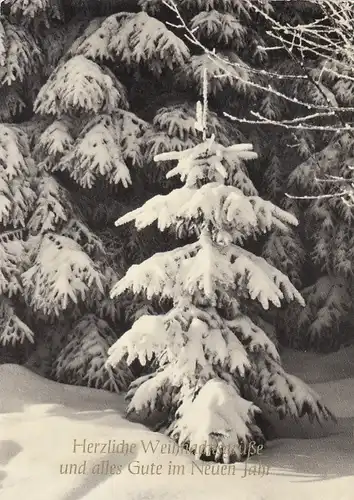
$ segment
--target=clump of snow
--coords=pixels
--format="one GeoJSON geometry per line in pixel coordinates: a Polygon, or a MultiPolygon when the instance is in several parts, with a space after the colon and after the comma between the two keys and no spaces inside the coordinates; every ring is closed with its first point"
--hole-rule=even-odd
{"type": "Polygon", "coordinates": [[[201,389],[194,401],[188,401],[182,404],[178,411],[181,416],[172,435],[178,437],[180,444],[188,443],[191,450],[195,449],[195,455],[198,459],[210,449],[216,450],[215,459],[219,460],[223,455],[223,463],[229,463],[231,457],[241,460],[242,450],[245,446],[244,441],[249,445],[253,441],[253,437],[249,427],[250,415],[253,419],[255,413],[261,411],[251,402],[246,400],[239,395],[232,386],[221,380],[211,379],[201,389]]]}

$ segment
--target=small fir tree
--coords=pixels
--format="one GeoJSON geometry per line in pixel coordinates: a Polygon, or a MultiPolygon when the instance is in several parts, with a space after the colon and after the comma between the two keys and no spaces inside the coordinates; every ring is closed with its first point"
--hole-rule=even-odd
{"type": "Polygon", "coordinates": [[[156,161],[178,161],[167,177],[179,176],[184,185],[163,196],[155,196],[142,206],[119,219],[117,225],[134,221],[138,230],[157,222],[159,230],[184,227],[189,232],[190,242],[169,252],[157,253],[139,265],[133,265],[112,290],[111,296],[116,297],[128,291],[138,294],[144,293],[148,300],[160,298],[166,309],[160,314],[140,316],[130,329],[110,348],[108,366],[115,366],[124,358],[129,364],[138,359],[142,365],[148,364],[148,373],[141,376],[130,386],[128,414],[135,413],[144,419],[162,411],[163,417],[158,427],[203,459],[207,453],[203,445],[211,446],[213,458],[225,462],[241,458],[251,441],[261,441],[265,438],[257,420],[258,402],[276,410],[283,416],[328,418],[331,414],[319,401],[317,395],[297,379],[284,372],[275,345],[261,328],[255,324],[247,314],[247,302],[258,301],[266,310],[272,304],[279,308],[283,299],[304,304],[303,299],[286,276],[264,260],[242,248],[246,240],[273,229],[286,231],[289,224],[296,225],[297,221],[291,214],[260,198],[250,180],[241,174],[243,162],[257,158],[251,144],[220,145],[213,136],[207,136],[207,92],[205,75],[204,84],[204,105],[198,103],[196,127],[202,136],[200,143],[181,152],[167,152],[155,156],[156,161]]]}

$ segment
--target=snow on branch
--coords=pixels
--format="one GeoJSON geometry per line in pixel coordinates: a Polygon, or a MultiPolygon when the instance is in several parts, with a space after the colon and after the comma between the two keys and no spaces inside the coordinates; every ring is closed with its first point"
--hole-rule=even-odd
{"type": "Polygon", "coordinates": [[[24,227],[28,216],[35,198],[35,194],[30,183],[30,179],[33,166],[33,161],[30,156],[28,136],[18,128],[14,126],[0,124],[0,222],[5,226],[10,223],[15,227],[24,227]]]}
{"type": "Polygon", "coordinates": [[[28,228],[36,233],[40,232],[45,233],[48,231],[54,231],[59,224],[67,221],[68,215],[71,212],[70,207],[65,191],[53,177],[46,175],[44,175],[38,183],[38,195],[32,215],[28,223],[28,228]]]}
{"type": "Polygon", "coordinates": [[[288,301],[297,300],[302,306],[304,302],[300,294],[285,275],[266,262],[263,258],[257,257],[236,245],[230,245],[222,252],[209,241],[205,241],[202,237],[198,242],[167,252],[156,254],[141,264],[132,266],[111,291],[112,298],[123,293],[127,290],[131,290],[134,294],[145,293],[148,299],[160,296],[173,299],[176,303],[184,295],[197,296],[201,290],[210,303],[217,304],[219,295],[223,288],[243,294],[253,300],[259,301],[264,309],[268,309],[270,303],[280,308],[282,298],[288,301]]]}
{"type": "Polygon", "coordinates": [[[113,15],[103,20],[96,20],[92,21],[81,37],[74,43],[69,52],[70,57],[80,55],[93,60],[116,59],[117,57],[129,64],[145,64],[152,71],[160,73],[164,67],[174,68],[182,65],[189,59],[189,50],[185,43],[171,31],[167,29],[166,25],[154,17],[149,16],[146,12],[132,13],[122,12],[113,15]]]}
{"type": "Polygon", "coordinates": [[[172,70],[176,65],[180,66],[184,64],[189,57],[189,50],[183,41],[171,31],[166,28],[165,24],[155,18],[150,16],[145,12],[141,12],[126,17],[119,29],[115,31],[110,40],[109,49],[112,53],[121,57],[123,61],[130,63],[146,63],[154,70],[160,72],[162,67],[167,66],[172,70]]]}
{"type": "Polygon", "coordinates": [[[315,118],[322,117],[327,117],[334,116],[334,111],[329,111],[325,113],[316,113],[309,116],[299,117],[292,120],[272,120],[263,116],[259,113],[255,112],[250,112],[259,120],[252,120],[244,118],[240,118],[234,115],[224,112],[224,116],[239,123],[243,123],[257,125],[270,125],[290,130],[330,131],[337,132],[341,132],[350,130],[354,130],[354,126],[347,122],[344,126],[318,125],[313,125],[305,123],[296,123],[300,121],[306,122],[315,118]]]}
{"type": "Polygon", "coordinates": [[[74,142],[71,131],[72,125],[69,119],[60,118],[60,120],[56,120],[47,127],[40,136],[34,150],[34,155],[40,158],[44,158],[48,161],[53,160],[53,163],[70,149],[74,142]]]}
{"type": "Polygon", "coordinates": [[[35,245],[31,255],[32,261],[29,269],[22,274],[23,285],[27,301],[36,310],[40,310],[46,314],[54,313],[58,315],[63,310],[67,309],[70,303],[77,304],[79,300],[85,300],[90,288],[96,287],[103,293],[102,277],[89,257],[84,253],[79,245],[68,237],[47,233],[40,241],[38,249],[35,245]]]}
{"type": "Polygon", "coordinates": [[[127,108],[128,104],[126,96],[126,91],[122,85],[108,68],[103,69],[97,64],[81,55],[77,55],[57,68],[52,74],[45,85],[41,88],[34,105],[36,112],[43,114],[61,115],[66,114],[70,115],[75,111],[79,111],[95,113],[104,112],[110,113],[120,107],[127,108]]]}
{"type": "Polygon", "coordinates": [[[191,21],[191,31],[198,31],[198,34],[210,40],[214,40],[218,43],[222,42],[229,43],[235,42],[239,47],[243,46],[245,41],[246,29],[235,16],[230,13],[217,11],[219,10],[212,10],[199,12],[191,21]]]}
{"type": "Polygon", "coordinates": [[[30,19],[35,19],[45,13],[50,13],[53,18],[60,20],[61,18],[62,10],[61,5],[59,0],[33,0],[29,1],[25,0],[2,0],[1,4],[2,3],[9,6],[11,15],[15,17],[19,14],[21,14],[25,20],[30,19]]]}
{"type": "Polygon", "coordinates": [[[234,64],[240,60],[236,53],[229,53],[222,58],[219,62],[213,57],[209,57],[209,54],[193,55],[189,62],[183,69],[183,74],[185,81],[194,81],[202,94],[203,89],[204,71],[206,67],[210,77],[209,84],[210,93],[216,94],[226,88],[230,87],[244,93],[250,87],[256,86],[251,80],[245,64],[238,66],[234,64]]]}
{"type": "Polygon", "coordinates": [[[81,36],[76,39],[68,52],[68,57],[73,57],[79,55],[83,56],[94,61],[98,60],[102,61],[106,59],[112,59],[113,55],[109,48],[110,41],[114,33],[119,30],[124,21],[132,15],[128,13],[119,13],[104,19],[100,18],[92,20],[81,36]]]}
{"type": "MultiPolygon", "coordinates": [[[[195,128],[196,120],[196,111],[195,106],[184,103],[161,108],[160,107],[153,120],[153,125],[160,131],[164,131],[171,139],[175,137],[183,141],[187,142],[190,137],[195,138],[199,143],[200,131],[195,128]]],[[[227,120],[224,120],[214,112],[208,109],[207,120],[207,132],[209,137],[215,135],[216,142],[218,142],[225,146],[233,144],[232,139],[239,138],[240,134],[230,124],[227,120]]],[[[176,150],[172,146],[169,151],[176,150]]]]}
{"type": "Polygon", "coordinates": [[[200,309],[190,304],[188,308],[181,302],[168,313],[156,316],[144,315],[134,322],[133,327],[110,348],[108,363],[114,365],[127,356],[127,363],[131,364],[136,358],[143,366],[154,357],[163,355],[165,364],[174,364],[174,374],[175,382],[182,383],[185,375],[193,377],[197,364],[205,370],[205,375],[213,371],[212,365],[219,365],[244,374],[245,368],[249,367],[246,351],[242,344],[231,331],[225,322],[220,319],[215,309],[200,309]]]}
{"type": "Polygon", "coordinates": [[[332,413],[321,401],[317,393],[298,378],[285,372],[281,365],[269,356],[261,356],[257,354],[254,359],[254,370],[250,376],[249,380],[253,396],[264,405],[271,409],[275,408],[281,419],[290,416],[297,418],[302,418],[306,415],[312,423],[315,420],[322,423],[323,419],[336,421],[335,417],[332,413]]]}
{"type": "MultiPolygon", "coordinates": [[[[132,183],[130,173],[123,156],[129,157],[126,151],[126,144],[123,152],[121,145],[121,135],[125,133],[126,141],[130,135],[127,127],[123,132],[123,125],[130,125],[130,133],[132,136],[138,127],[139,130],[139,123],[128,119],[123,117],[122,122],[118,121],[113,116],[101,114],[89,121],[77,138],[70,149],[60,160],[56,165],[53,165],[52,170],[63,171],[67,171],[74,180],[83,187],[90,188],[94,185],[97,178],[104,176],[110,183],[115,184],[122,183],[125,188],[132,183]]],[[[135,145],[135,156],[132,152],[133,160],[139,161],[141,156],[139,148],[139,137],[137,137],[138,141],[135,145]]]]}
{"type": "Polygon", "coordinates": [[[22,231],[10,231],[0,234],[0,294],[5,295],[10,298],[18,293],[22,291],[22,287],[20,278],[20,274],[25,250],[22,231]]]}
{"type": "Polygon", "coordinates": [[[23,82],[25,78],[38,72],[43,55],[35,40],[27,29],[18,25],[14,25],[2,17],[0,23],[0,84],[12,85],[16,81],[23,82]]]}
{"type": "Polygon", "coordinates": [[[119,393],[126,390],[132,376],[131,372],[122,361],[118,369],[114,369],[106,364],[109,347],[113,344],[115,337],[114,333],[105,321],[91,314],[85,316],[78,321],[69,335],[69,340],[59,353],[54,365],[53,369],[56,379],[60,382],[97,388],[119,393]]]}
{"type": "Polygon", "coordinates": [[[11,304],[6,299],[2,298],[0,308],[0,346],[5,346],[10,345],[15,346],[19,344],[23,344],[25,341],[34,342],[34,332],[19,318],[11,304]]]}
{"type": "Polygon", "coordinates": [[[241,337],[243,345],[248,353],[253,353],[261,351],[265,351],[273,359],[280,362],[279,354],[274,344],[260,327],[255,324],[250,318],[241,313],[236,315],[234,319],[225,321],[228,328],[237,335],[241,337]]]}
{"type": "Polygon", "coordinates": [[[270,202],[256,196],[245,196],[240,189],[233,186],[220,185],[216,182],[210,182],[199,189],[185,187],[179,188],[166,195],[160,195],[148,201],[141,207],[127,214],[117,221],[118,226],[134,220],[138,231],[156,221],[160,230],[164,230],[171,226],[177,226],[183,220],[199,222],[206,226],[211,227],[216,231],[226,231],[230,233],[230,239],[240,241],[246,237],[267,232],[276,227],[286,232],[288,224],[297,225],[297,220],[290,214],[275,206],[270,202]]]}
{"type": "Polygon", "coordinates": [[[131,386],[128,397],[133,394],[128,410],[128,414],[134,411],[139,415],[147,411],[162,410],[167,406],[180,402],[176,414],[177,420],[169,425],[167,431],[181,446],[190,444],[190,450],[200,459],[208,454],[205,444],[218,450],[213,459],[228,462],[242,457],[242,444],[256,437],[261,438],[262,433],[255,423],[255,414],[261,411],[255,404],[242,398],[236,384],[229,379],[218,376],[219,370],[235,372],[244,377],[252,368],[247,357],[247,351],[258,353],[264,349],[275,362],[279,356],[272,342],[247,318],[240,315],[233,321],[224,321],[213,307],[200,309],[183,300],[166,314],[158,316],[142,316],[134,323],[133,327],[110,348],[107,364],[114,366],[125,358],[129,364],[136,358],[143,365],[155,358],[162,360],[162,367],[155,373],[140,377],[131,386]],[[201,411],[209,417],[202,426],[197,416],[201,411]],[[245,348],[235,333],[247,340],[245,348]],[[192,445],[198,445],[195,450],[192,445]]]}

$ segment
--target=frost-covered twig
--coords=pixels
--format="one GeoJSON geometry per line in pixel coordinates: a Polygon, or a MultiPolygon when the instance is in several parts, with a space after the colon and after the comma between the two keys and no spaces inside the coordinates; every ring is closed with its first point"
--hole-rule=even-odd
{"type": "MultiPolygon", "coordinates": [[[[345,83],[350,84],[354,79],[351,75],[354,61],[354,43],[352,32],[354,17],[353,3],[349,0],[309,0],[320,9],[318,19],[296,25],[284,24],[253,0],[245,0],[246,5],[269,25],[268,35],[279,43],[276,47],[262,47],[263,51],[280,50],[285,51],[301,71],[301,75],[289,75],[276,72],[248,68],[245,64],[229,60],[209,49],[201,42],[196,34],[198,28],[191,29],[183,18],[174,0],[164,0],[164,4],[173,12],[179,22],[172,26],[183,30],[185,38],[192,44],[201,49],[221,72],[213,78],[236,79],[244,85],[274,96],[292,104],[304,107],[313,113],[304,116],[283,120],[268,118],[255,111],[250,112],[256,119],[241,118],[224,112],[224,116],[240,123],[256,125],[270,125],[292,130],[341,133],[348,132],[352,137],[353,125],[345,117],[345,113],[353,113],[354,107],[340,105],[334,93],[320,81],[326,75],[345,83]],[[244,69],[249,73],[279,81],[288,79],[308,81],[316,89],[323,103],[307,102],[276,88],[272,85],[245,79],[237,70],[244,69]],[[313,70],[305,67],[306,53],[310,53],[325,61],[318,75],[314,74],[313,70]],[[323,125],[311,122],[316,119],[328,118],[333,119],[330,123],[323,125]],[[332,122],[337,118],[337,123],[332,122]]],[[[352,198],[352,187],[350,180],[342,179],[349,184],[348,190],[338,192],[335,196],[352,198]]],[[[307,199],[315,199],[318,197],[303,197],[307,199]]],[[[331,198],[333,194],[321,196],[331,198]]]]}
{"type": "MultiPolygon", "coordinates": [[[[239,74],[228,71],[225,66],[237,69],[243,69],[249,72],[279,80],[286,79],[292,79],[309,80],[309,74],[297,75],[289,75],[272,72],[263,69],[259,70],[250,68],[244,64],[239,63],[234,61],[230,61],[216,53],[215,49],[211,50],[206,47],[195,35],[195,30],[190,29],[181,14],[176,4],[173,0],[164,0],[163,2],[176,16],[180,24],[166,23],[175,28],[185,30],[185,37],[189,42],[198,47],[208,56],[223,73],[213,77],[216,78],[235,78],[239,80],[244,84],[267,93],[272,94],[294,104],[299,105],[311,109],[329,113],[333,111],[338,112],[354,112],[354,107],[331,106],[330,104],[322,105],[304,101],[286,94],[277,90],[271,85],[266,86],[259,83],[243,79],[239,74]]],[[[272,17],[265,13],[264,16],[267,20],[273,21],[272,17]]],[[[263,12],[258,7],[256,12],[263,12]]]]}

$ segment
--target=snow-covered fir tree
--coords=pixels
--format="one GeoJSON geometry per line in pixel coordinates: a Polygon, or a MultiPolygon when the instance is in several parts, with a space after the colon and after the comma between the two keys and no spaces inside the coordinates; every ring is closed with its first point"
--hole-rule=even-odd
{"type": "MultiPolygon", "coordinates": [[[[8,99],[1,110],[3,119],[10,121],[19,120],[19,111],[29,115],[32,105],[39,115],[28,122],[15,125],[3,124],[1,155],[3,192],[2,224],[4,229],[2,243],[3,285],[1,349],[34,341],[37,348],[29,364],[33,365],[47,363],[46,375],[54,375],[57,379],[114,389],[123,388],[131,374],[126,367],[116,372],[104,368],[108,347],[118,337],[109,328],[109,321],[114,322],[120,311],[106,298],[110,287],[119,275],[100,239],[93,233],[70,192],[65,186],[65,179],[53,175],[56,166],[74,144],[70,126],[75,127],[73,116],[81,106],[76,97],[80,96],[86,104],[87,121],[95,114],[105,98],[108,107],[118,103],[119,95],[110,82],[92,63],[97,80],[87,87],[85,68],[79,65],[75,89],[66,87],[64,94],[58,95],[65,87],[65,67],[56,81],[53,75],[35,98],[34,92],[46,78],[45,63],[51,58],[39,34],[41,28],[34,23],[35,5],[6,2],[4,14],[2,18],[1,82],[8,99]],[[107,87],[107,96],[101,97],[100,79],[107,87]],[[75,361],[70,360],[69,352],[74,342],[75,361]],[[21,91],[28,102],[20,101],[21,91]],[[85,90],[90,93],[90,100],[85,95],[85,90]],[[50,117],[57,114],[57,120],[50,117]]],[[[75,164],[76,169],[84,171],[85,182],[79,174],[74,180],[91,185],[93,176],[86,159],[80,157],[75,164]]],[[[48,4],[39,4],[36,20],[48,24],[48,4]]],[[[97,167],[95,157],[91,157],[93,172],[97,167]]],[[[124,165],[116,162],[116,169],[124,169],[124,165]]],[[[122,179],[117,173],[116,183],[122,179]]],[[[118,154],[111,147],[111,154],[118,154]]]]}
{"type": "Polygon", "coordinates": [[[159,252],[140,264],[132,266],[112,290],[112,297],[122,296],[127,290],[161,302],[161,313],[141,315],[127,332],[110,348],[108,366],[115,366],[125,358],[129,364],[138,359],[142,365],[147,365],[147,372],[132,383],[128,395],[129,401],[128,414],[135,413],[145,421],[152,417],[161,418],[157,429],[164,430],[182,446],[186,447],[203,459],[211,448],[213,459],[227,462],[240,459],[251,441],[262,442],[264,437],[257,415],[262,407],[276,409],[280,415],[325,419],[331,416],[313,391],[295,377],[287,374],[282,367],[276,347],[270,338],[248,315],[247,303],[257,300],[265,310],[272,304],[280,308],[282,300],[295,301],[304,306],[303,298],[286,276],[262,258],[246,250],[243,246],[246,240],[275,228],[280,231],[287,231],[288,225],[296,225],[297,221],[292,215],[259,197],[255,188],[243,169],[243,163],[258,157],[251,144],[220,145],[213,136],[207,136],[207,82],[204,78],[204,105],[198,102],[195,128],[200,134],[200,143],[181,151],[164,152],[155,156],[155,161],[175,162],[175,166],[167,173],[168,177],[179,176],[184,185],[165,195],[156,195],[141,207],[121,217],[116,224],[124,224],[133,221],[139,230],[156,222],[160,232],[172,227],[178,232],[182,228],[189,234],[190,242],[167,252],[159,252]]]}

